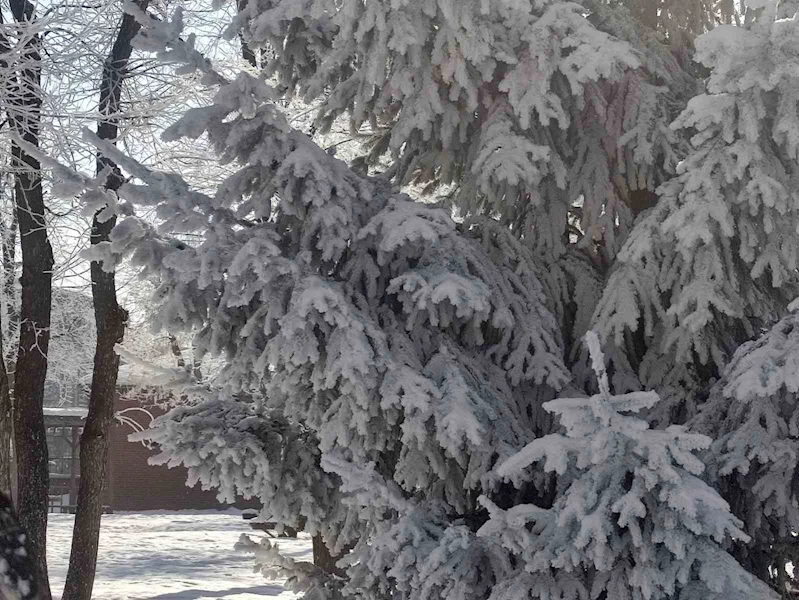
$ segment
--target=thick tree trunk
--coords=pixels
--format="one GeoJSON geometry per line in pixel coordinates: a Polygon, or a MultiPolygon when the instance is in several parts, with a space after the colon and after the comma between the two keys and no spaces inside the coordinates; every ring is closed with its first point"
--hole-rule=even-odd
{"type": "Polygon", "coordinates": [[[46,552],[46,533],[48,505],[49,471],[48,451],[43,413],[44,390],[47,368],[47,355],[49,346],[53,256],[44,221],[44,208],[38,162],[15,146],[13,154],[33,170],[18,176],[17,191],[23,265],[21,282],[22,292],[20,333],[14,392],[14,426],[17,455],[18,508],[22,525],[30,537],[29,547],[41,571],[43,599],[49,600],[50,596],[47,581],[46,552]]]}
{"type": "MultiPolygon", "coordinates": [[[[39,570],[41,600],[50,600],[46,558],[46,540],[49,476],[48,452],[43,413],[43,405],[50,331],[53,254],[47,233],[40,163],[16,144],[12,144],[12,163],[16,171],[15,198],[22,253],[20,332],[14,391],[14,430],[17,454],[18,508],[20,520],[29,538],[28,550],[39,570]]],[[[14,132],[29,144],[38,146],[42,103],[40,37],[32,34],[24,49],[23,63],[16,75],[16,86],[10,99],[9,120],[14,132]]],[[[16,22],[28,27],[35,23],[34,5],[27,0],[10,0],[11,11],[16,22]]]]}
{"type": "MultiPolygon", "coordinates": [[[[63,600],[91,600],[95,576],[103,498],[105,484],[110,430],[113,419],[119,359],[113,347],[123,339],[127,317],[126,311],[119,306],[116,294],[114,273],[105,272],[99,263],[91,262],[93,300],[97,332],[97,341],[87,419],[81,439],[80,456],[80,483],[70,559],[63,600]]],[[[115,140],[118,134],[118,118],[122,88],[132,48],[131,43],[141,26],[129,15],[124,15],[119,31],[104,66],[100,91],[99,111],[103,118],[98,124],[98,136],[102,139],[115,140]]],[[[92,245],[108,240],[116,220],[99,221],[96,214],[92,224],[91,241],[92,245]]],[[[123,182],[116,164],[98,155],[97,170],[112,167],[112,174],[107,184],[108,188],[116,190],[123,182]]],[[[137,5],[143,10],[147,8],[148,0],[140,0],[137,5]]]]}

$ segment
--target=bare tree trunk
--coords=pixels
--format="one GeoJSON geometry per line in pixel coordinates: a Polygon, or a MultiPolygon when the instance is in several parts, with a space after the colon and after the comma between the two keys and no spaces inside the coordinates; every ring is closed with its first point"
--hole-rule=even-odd
{"type": "MultiPolygon", "coordinates": [[[[17,454],[18,482],[18,505],[21,521],[30,538],[30,548],[41,571],[45,600],[50,598],[47,581],[46,554],[46,534],[49,480],[48,451],[43,413],[44,387],[47,369],[47,353],[49,349],[53,256],[43,219],[44,215],[41,179],[37,172],[19,174],[17,185],[20,219],[21,244],[23,253],[21,323],[14,395],[14,423],[17,454]]],[[[38,162],[16,146],[13,151],[15,157],[24,162],[32,169],[38,168],[38,162]]]]}
{"type": "MultiPolygon", "coordinates": [[[[21,282],[22,294],[20,317],[20,333],[14,392],[14,429],[17,453],[18,506],[21,522],[28,535],[30,553],[39,570],[40,594],[42,600],[50,600],[46,558],[46,536],[48,509],[49,465],[43,405],[50,332],[53,255],[47,232],[40,163],[14,142],[12,146],[13,165],[16,170],[15,198],[23,261],[21,282]]],[[[16,85],[10,100],[9,121],[15,133],[29,144],[38,147],[42,103],[40,37],[33,34],[25,46],[22,65],[16,74],[16,85]]],[[[34,5],[28,0],[9,0],[15,22],[28,27],[36,21],[34,5]]]]}
{"type": "Polygon", "coordinates": [[[11,477],[12,471],[12,454],[13,418],[12,403],[9,388],[9,380],[5,363],[1,320],[0,322],[0,494],[4,494],[9,498],[13,497],[11,477]]]}
{"type": "MultiPolygon", "coordinates": [[[[97,341],[88,413],[81,440],[80,459],[80,483],[70,559],[63,600],[91,600],[98,550],[103,493],[105,487],[110,428],[112,423],[119,364],[119,358],[113,347],[123,339],[127,318],[127,312],[119,306],[116,294],[114,273],[104,271],[100,263],[91,262],[93,300],[97,332],[97,341]]],[[[117,36],[104,65],[100,91],[99,111],[103,118],[98,124],[98,135],[101,139],[114,140],[118,134],[118,116],[124,79],[132,49],[131,42],[141,26],[129,15],[124,15],[117,36]]],[[[94,215],[91,233],[91,245],[107,241],[117,219],[101,221],[94,215]]],[[[98,156],[97,171],[110,166],[113,172],[107,183],[109,189],[118,189],[122,183],[122,177],[116,165],[105,157],[98,156]]],[[[139,9],[145,10],[149,0],[138,0],[139,9]]]]}
{"type": "MultiPolygon", "coordinates": [[[[114,274],[105,272],[98,263],[92,262],[91,267],[95,316],[97,328],[97,339],[88,414],[80,442],[80,482],[70,558],[63,600],[90,600],[95,576],[109,443],[109,432],[113,419],[113,412],[119,363],[119,357],[114,351],[115,344],[122,341],[128,314],[117,303],[114,274]]],[[[92,226],[92,245],[108,239],[108,235],[114,224],[114,219],[100,223],[95,217],[92,226]]]]}

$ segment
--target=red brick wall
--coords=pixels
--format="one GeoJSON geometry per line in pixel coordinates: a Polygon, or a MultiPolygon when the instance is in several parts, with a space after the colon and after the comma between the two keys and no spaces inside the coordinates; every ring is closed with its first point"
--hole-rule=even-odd
{"type": "MultiPolygon", "coordinates": [[[[184,467],[169,468],[165,466],[153,466],[148,464],[147,459],[158,453],[148,449],[140,443],[127,441],[127,436],[134,431],[130,425],[116,421],[111,432],[107,497],[108,503],[115,510],[128,511],[202,509],[223,509],[227,507],[217,502],[215,493],[211,491],[203,491],[198,485],[193,488],[186,487],[187,471],[184,467]]],[[[135,411],[128,411],[125,415],[146,426],[150,419],[146,414],[135,411]]],[[[137,406],[136,402],[118,398],[116,410],[137,406]]],[[[155,417],[163,413],[159,410],[148,406],[147,408],[155,417]]]]}

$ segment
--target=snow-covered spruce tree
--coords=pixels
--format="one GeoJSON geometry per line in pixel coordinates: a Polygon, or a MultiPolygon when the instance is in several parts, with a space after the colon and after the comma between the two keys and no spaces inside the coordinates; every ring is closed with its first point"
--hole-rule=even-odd
{"type": "MultiPolygon", "coordinates": [[[[569,346],[584,333],[602,286],[602,271],[610,265],[631,227],[635,216],[655,202],[654,189],[669,177],[682,154],[682,143],[668,125],[696,90],[696,81],[681,65],[659,31],[677,27],[656,20],[654,30],[637,17],[640,2],[498,0],[456,2],[433,0],[391,1],[249,0],[229,30],[234,36],[240,28],[251,47],[266,46],[274,53],[266,72],[277,77],[282,92],[322,103],[316,123],[321,132],[341,118],[355,131],[372,136],[372,147],[364,161],[380,170],[380,159],[389,163],[384,173],[398,183],[416,183],[430,191],[440,187],[463,213],[495,217],[547,261],[548,285],[569,346]]],[[[711,3],[703,0],[680,0],[665,4],[688,7],[708,25],[721,18],[711,3]]]]}
{"type": "MultiPolygon", "coordinates": [[[[88,187],[89,211],[104,205],[121,217],[109,243],[93,249],[110,268],[126,255],[159,285],[154,304],[156,326],[171,331],[197,331],[196,352],[223,356],[227,366],[209,389],[194,390],[201,401],[160,420],[147,436],[161,444],[166,462],[187,464],[203,485],[263,499],[265,516],[293,526],[301,524],[336,553],[350,549],[334,574],[280,560],[279,567],[295,570],[296,590],[364,598],[485,599],[494,594],[523,597],[604,597],[694,597],[724,593],[766,597],[718,546],[729,533],[745,539],[717,495],[696,483],[707,496],[697,511],[672,514],[668,492],[702,465],[689,455],[701,439],[675,429],[652,431],[639,420],[634,442],[647,451],[669,449],[641,503],[662,521],[641,520],[667,576],[648,580],[602,579],[587,557],[570,570],[519,562],[522,555],[482,528],[490,513],[534,505],[547,513],[571,485],[569,475],[539,468],[505,482],[495,466],[552,429],[551,417],[540,408],[572,379],[582,385],[580,362],[569,372],[574,340],[586,330],[609,267],[639,214],[636,240],[655,240],[652,252],[677,252],[651,217],[674,203],[664,199],[648,214],[656,189],[682,155],[681,137],[666,125],[694,82],[654,32],[621,4],[587,1],[582,5],[554,0],[274,2],[251,1],[238,16],[249,45],[272,45],[278,90],[245,73],[227,81],[180,36],[181,22],[148,22],[140,46],[203,73],[203,82],[218,89],[213,106],[193,110],[166,132],[169,139],[206,135],[235,172],[209,197],[176,176],[147,170],[105,142],[93,142],[134,178],[114,194],[62,170],[68,189],[88,187]],[[271,101],[294,88],[310,99],[325,96],[318,124],[323,130],[341,116],[375,136],[369,164],[386,159],[389,171],[374,180],[336,160],[289,126],[271,101]],[[420,204],[395,191],[390,183],[446,184],[465,221],[455,224],[447,205],[420,204]],[[156,209],[158,228],[134,216],[136,205],[156,209]],[[706,551],[709,563],[681,553],[706,551]]],[[[684,392],[700,377],[662,351],[644,355],[652,340],[628,326],[612,351],[615,389],[637,388],[641,379],[684,392]]],[[[615,540],[630,540],[615,568],[634,575],[653,572],[647,548],[637,547],[632,516],[615,540]]],[[[635,303],[635,288],[611,278],[610,285],[635,303]]],[[[244,545],[266,561],[276,560],[273,548],[244,545]]],[[[670,408],[661,412],[664,426],[675,417],[670,408]]]]}
{"type": "Polygon", "coordinates": [[[508,555],[495,561],[508,569],[502,583],[494,588],[491,598],[497,600],[534,597],[659,599],[762,598],[778,597],[768,587],[743,569],[721,546],[727,539],[748,540],[738,520],[730,513],[728,504],[701,479],[704,467],[696,452],[710,445],[711,439],[677,426],[652,431],[646,421],[634,415],[659,401],[655,392],[634,392],[612,396],[598,337],[592,330],[586,336],[600,392],[591,397],[561,398],[544,404],[545,409],[558,415],[565,432],[539,438],[496,468],[499,474],[513,479],[515,487],[528,475],[524,470],[535,463],[543,463],[544,470],[558,473],[558,492],[550,510],[533,504],[517,504],[504,510],[486,498],[481,499],[492,515],[477,535],[494,546],[494,553],[508,555]],[[546,585],[549,597],[540,593],[546,585]]]}
{"type": "Polygon", "coordinates": [[[746,27],[720,26],[698,39],[696,57],[711,69],[707,92],[692,99],[672,127],[692,132],[692,150],[679,167],[677,176],[661,187],[659,203],[636,224],[617,260],[594,318],[598,331],[624,349],[643,384],[658,389],[667,401],[657,420],[666,424],[681,417],[672,412],[677,401],[684,405],[699,385],[720,372],[739,345],[779,319],[798,292],[796,272],[799,249],[799,202],[796,195],[797,160],[799,149],[799,113],[797,109],[799,24],[794,18],[778,19],[793,3],[761,2],[749,6],[746,27]]]}
{"type": "MultiPolygon", "coordinates": [[[[733,21],[732,2],[703,0],[597,0],[536,2],[415,0],[402,1],[248,0],[228,32],[246,38],[250,47],[268,46],[272,57],[265,71],[278,79],[281,93],[321,104],[315,126],[323,132],[342,120],[360,135],[371,136],[371,150],[361,160],[397,183],[414,183],[425,193],[444,194],[462,214],[490,216],[507,226],[546,266],[542,280],[560,323],[568,359],[578,383],[591,384],[587,357],[579,344],[606,285],[606,274],[632,229],[635,218],[657,202],[656,189],[671,177],[688,150],[687,133],[668,126],[701,87],[691,58],[694,38],[718,23],[733,21]]],[[[646,385],[695,393],[700,379],[691,368],[663,369],[652,354],[642,363],[646,345],[643,334],[633,329],[621,347],[607,346],[614,383],[629,390],[640,387],[640,370],[646,385]]],[[[669,420],[674,392],[658,408],[669,420]]]]}
{"type": "Polygon", "coordinates": [[[94,245],[92,256],[112,267],[125,254],[157,281],[155,324],[168,330],[200,329],[193,343],[197,354],[224,354],[228,364],[214,383],[214,398],[161,419],[152,435],[174,459],[187,465],[201,482],[265,499],[264,516],[320,535],[334,554],[352,546],[348,578],[359,595],[382,598],[393,591],[415,595],[425,586],[441,597],[455,597],[465,571],[478,581],[477,595],[495,580],[491,565],[479,563],[480,552],[462,549],[459,565],[446,549],[463,536],[472,540],[484,512],[476,498],[483,494],[505,504],[507,494],[536,500],[550,493],[549,478],[541,476],[523,491],[495,485],[494,465],[552,427],[540,408],[569,379],[558,324],[547,305],[534,257],[504,226],[486,218],[455,225],[446,209],[413,201],[383,181],[362,178],[289,126],[270,100],[272,90],[246,72],[227,82],[180,36],[180,15],[171,23],[149,23],[139,44],[203,72],[205,82],[219,87],[212,106],[191,110],[167,132],[168,138],[206,134],[221,156],[240,165],[212,197],[192,191],[180,177],[152,172],[96,137],[97,148],[136,179],[114,193],[59,169],[62,193],[86,186],[87,211],[103,205],[122,216],[108,243],[94,245]],[[397,575],[396,536],[410,544],[407,511],[429,532],[423,551],[442,556],[437,579],[424,575],[430,564],[421,554],[397,575]],[[163,222],[158,231],[131,213],[135,206],[153,207],[163,222]],[[161,232],[197,232],[194,244],[164,237],[161,232]],[[294,458],[280,454],[295,450],[294,435],[311,445],[294,458]],[[243,481],[263,475],[265,482],[243,481]]]}
{"type": "Polygon", "coordinates": [[[746,530],[752,538],[751,543],[735,545],[734,555],[752,572],[764,579],[773,581],[778,590],[797,589],[787,564],[799,562],[799,541],[796,536],[799,529],[799,455],[799,316],[793,311],[756,340],[744,344],[738,349],[719,382],[713,388],[709,398],[691,424],[693,428],[714,438],[708,457],[709,465],[723,494],[730,500],[733,510],[744,522],[746,530]]]}

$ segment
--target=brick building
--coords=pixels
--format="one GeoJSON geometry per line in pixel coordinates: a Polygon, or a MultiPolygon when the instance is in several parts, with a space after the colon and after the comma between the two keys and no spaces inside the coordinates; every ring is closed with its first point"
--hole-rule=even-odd
{"type": "MultiPolygon", "coordinates": [[[[147,427],[151,419],[163,414],[163,410],[148,400],[146,395],[125,394],[119,393],[115,408],[118,417],[112,425],[106,486],[104,503],[113,511],[173,510],[198,509],[223,509],[227,507],[218,502],[214,492],[204,491],[198,486],[192,488],[186,487],[187,471],[184,467],[149,466],[148,459],[157,453],[140,443],[127,441],[128,435],[138,429],[147,427]]],[[[51,470],[51,511],[71,511],[76,501],[79,482],[79,438],[87,412],[85,407],[47,407],[45,411],[51,470]]]]}

